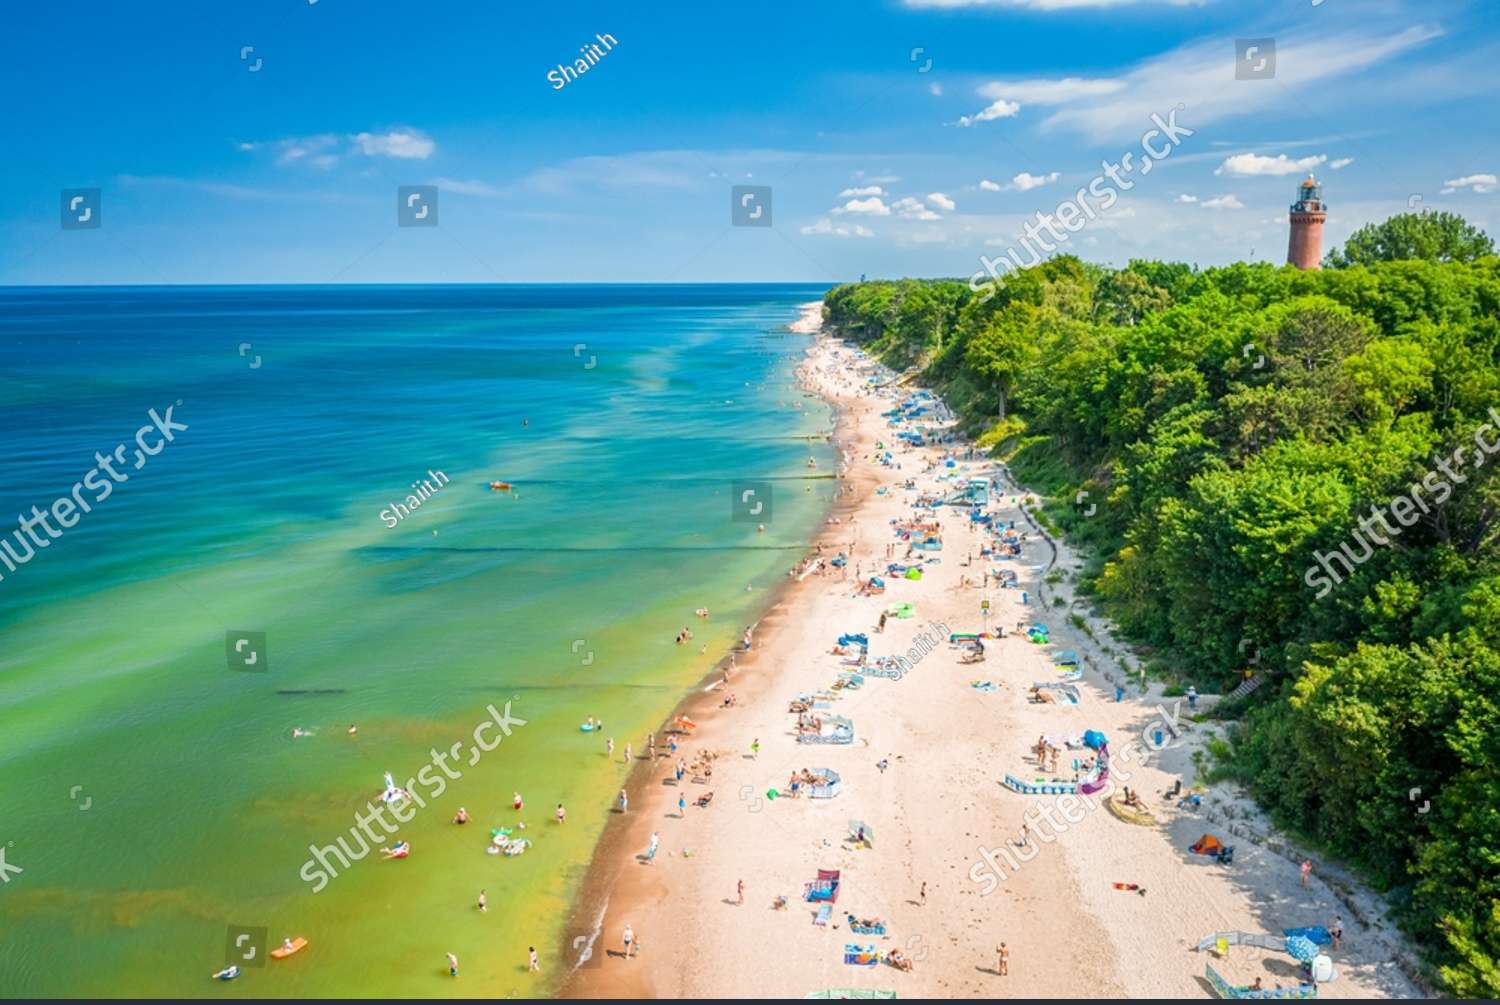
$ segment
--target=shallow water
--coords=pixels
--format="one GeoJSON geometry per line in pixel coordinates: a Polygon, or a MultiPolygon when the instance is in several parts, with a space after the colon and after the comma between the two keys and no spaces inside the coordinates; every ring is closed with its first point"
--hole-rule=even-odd
{"type": "Polygon", "coordinates": [[[0,514],[48,507],[97,465],[93,453],[129,445],[152,408],[188,426],[92,507],[26,563],[0,570],[0,841],[13,872],[0,891],[0,991],[14,995],[393,995],[545,993],[564,972],[547,957],[624,772],[620,749],[643,736],[726,651],[803,550],[834,489],[804,466],[809,454],[831,472],[827,408],[788,386],[807,338],[784,331],[799,305],[823,293],[809,286],[247,287],[0,291],[0,514]],[[457,743],[443,790],[399,828],[411,858],[355,860],[316,893],[302,871],[312,845],[333,845],[392,772],[403,782],[457,743]],[[213,987],[232,925],[309,938],[310,949],[213,987]],[[533,848],[517,859],[483,854],[491,826],[512,825],[511,791],[523,793],[533,848]],[[731,515],[731,484],[769,480],[774,504],[764,533],[731,515]],[[449,480],[393,529],[379,515],[430,470],[449,480]],[[492,750],[472,752],[474,727],[508,702],[519,725],[492,750]],[[226,633],[265,632],[255,669],[231,669],[226,633]],[[576,727],[589,714],[604,718],[618,754],[576,727]],[[525,973],[528,944],[544,951],[542,977],[525,973]],[[474,816],[463,829],[448,822],[461,804],[474,816]],[[445,970],[449,950],[462,960],[458,983],[445,970]],[[559,800],[569,808],[565,827],[549,823],[559,800]],[[672,642],[684,625],[697,635],[687,647],[672,642]]]}

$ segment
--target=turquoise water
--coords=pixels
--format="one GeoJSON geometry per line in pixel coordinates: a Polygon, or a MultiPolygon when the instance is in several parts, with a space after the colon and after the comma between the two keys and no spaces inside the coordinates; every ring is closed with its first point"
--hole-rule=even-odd
{"type": "Polygon", "coordinates": [[[545,957],[542,978],[525,973],[527,945],[551,951],[625,768],[576,724],[592,713],[620,745],[642,737],[726,651],[799,555],[831,498],[832,482],[808,477],[807,456],[831,471],[827,408],[788,386],[807,339],[784,330],[820,286],[571,287],[274,287],[0,290],[0,513],[26,515],[67,495],[92,503],[42,548],[10,533],[0,592],[0,841],[13,871],[0,889],[0,993],[43,995],[543,994],[563,970],[545,957]],[[414,850],[407,860],[355,859],[315,893],[303,870],[310,848],[343,839],[390,769],[402,783],[456,743],[453,777],[399,828],[414,850]],[[309,938],[309,950],[215,985],[232,925],[309,938]],[[484,854],[490,827],[515,823],[509,797],[519,789],[534,846],[520,858],[484,854]],[[731,484],[768,480],[774,505],[765,533],[731,516],[731,484]],[[137,430],[170,408],[182,430],[137,468],[137,430]],[[492,750],[472,754],[474,727],[508,702],[519,725],[492,750]],[[448,479],[392,529],[380,514],[431,470],[448,479]],[[120,479],[72,489],[121,443],[120,479]],[[232,669],[226,640],[247,637],[257,670],[232,669]],[[461,957],[461,981],[448,979],[444,952],[461,957]],[[557,801],[568,806],[567,826],[548,823],[557,801]],[[474,816],[468,828],[449,823],[459,804],[474,816]],[[697,637],[684,647],[672,640],[687,625],[697,637]],[[490,910],[472,907],[484,887],[490,910]]]}

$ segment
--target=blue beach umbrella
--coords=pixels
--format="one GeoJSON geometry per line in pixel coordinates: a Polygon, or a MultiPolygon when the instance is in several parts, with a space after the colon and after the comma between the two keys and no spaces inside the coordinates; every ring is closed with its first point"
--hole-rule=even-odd
{"type": "Polygon", "coordinates": [[[1299,962],[1310,963],[1318,954],[1318,949],[1315,943],[1304,936],[1293,936],[1286,939],[1286,952],[1299,962]]]}

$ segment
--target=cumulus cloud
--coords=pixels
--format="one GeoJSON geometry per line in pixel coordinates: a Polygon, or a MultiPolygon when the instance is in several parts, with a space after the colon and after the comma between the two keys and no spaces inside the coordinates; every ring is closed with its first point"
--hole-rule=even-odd
{"type": "Polygon", "coordinates": [[[805,225],[800,228],[800,233],[804,235],[824,235],[840,237],[854,237],[869,238],[875,236],[873,231],[862,225],[855,224],[851,227],[840,225],[835,225],[829,218],[824,217],[809,225],[805,225]]]}
{"type": "Polygon", "coordinates": [[[1355,158],[1350,157],[1346,158],[1339,158],[1331,161],[1328,166],[1332,170],[1339,170],[1354,162],[1355,158]]]}
{"type": "Polygon", "coordinates": [[[1297,159],[1288,158],[1285,154],[1279,154],[1274,157],[1251,153],[1243,153],[1228,157],[1214,173],[1218,175],[1228,175],[1234,177],[1279,176],[1307,172],[1328,160],[1326,155],[1315,155],[1297,159]]]}
{"type": "Polygon", "coordinates": [[[951,212],[956,209],[956,203],[944,193],[938,192],[928,193],[926,198],[929,203],[943,210],[951,212]]]}
{"type": "Polygon", "coordinates": [[[840,213],[885,216],[891,215],[891,210],[878,195],[862,199],[851,199],[841,206],[836,208],[831,212],[840,213]]]}
{"type": "Polygon", "coordinates": [[[890,208],[899,214],[902,218],[907,219],[926,221],[933,221],[941,219],[940,215],[927,208],[920,200],[910,197],[905,197],[893,203],[890,208]]]}
{"type": "Polygon", "coordinates": [[[885,194],[883,188],[878,185],[867,185],[869,186],[847,188],[839,193],[839,198],[859,197],[870,196],[881,196],[885,194]]]}
{"type": "Polygon", "coordinates": [[[1058,180],[1060,176],[1059,172],[1053,171],[1043,175],[1036,175],[1023,171],[1013,177],[1008,187],[1015,190],[1024,192],[1058,180]]]}
{"type": "Polygon", "coordinates": [[[961,116],[958,120],[958,125],[967,128],[977,123],[1015,116],[1021,110],[1019,103],[999,98],[974,116],[961,116]]]}
{"type": "Polygon", "coordinates": [[[1206,209],[1227,209],[1236,210],[1246,208],[1234,195],[1230,194],[1203,200],[1201,206],[1206,209]]]}
{"type": "Polygon", "coordinates": [[[988,179],[982,179],[978,186],[983,190],[995,192],[1002,191],[1003,187],[999,184],[988,179]]]}
{"type": "Polygon", "coordinates": [[[1481,173],[1468,175],[1453,179],[1445,180],[1441,194],[1450,194],[1461,189],[1469,189],[1478,194],[1484,194],[1493,191],[1497,184],[1497,175],[1489,173],[1481,173]]]}
{"type": "Polygon", "coordinates": [[[1189,204],[1199,203],[1198,197],[1190,194],[1182,193],[1184,194],[1179,194],[1176,201],[1180,203],[1189,204]]]}
{"type": "Polygon", "coordinates": [[[419,131],[407,129],[396,129],[380,133],[361,132],[354,135],[353,141],[363,155],[372,156],[382,156],[400,159],[426,159],[435,151],[435,143],[419,131]]]}

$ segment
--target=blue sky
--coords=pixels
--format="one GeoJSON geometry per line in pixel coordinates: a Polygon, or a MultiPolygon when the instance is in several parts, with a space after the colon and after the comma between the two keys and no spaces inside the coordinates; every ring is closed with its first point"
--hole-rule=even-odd
{"type": "Polygon", "coordinates": [[[795,3],[405,3],[347,0],[110,4],[59,1],[13,6],[0,42],[6,156],[0,159],[0,286],[57,283],[843,281],[861,275],[971,275],[980,259],[1016,244],[1035,211],[1049,212],[1139,143],[1154,111],[1194,130],[1152,171],[1062,246],[1100,263],[1152,257],[1208,264],[1286,256],[1285,208],[1309,168],[1325,183],[1329,242],[1408,207],[1451,209],[1496,233],[1500,156],[1492,97],[1500,87],[1500,32],[1493,0],[1265,0],[818,0],[795,3]],[[396,227],[397,185],[439,186],[439,227],[396,227]],[[730,227],[731,185],[771,185],[773,227],[730,227]],[[1235,39],[1275,38],[1275,77],[1236,80],[1235,39]],[[60,190],[101,189],[99,228],[62,230],[60,190]],[[559,91],[546,77],[601,33],[619,43],[588,72],[559,91]]]}

